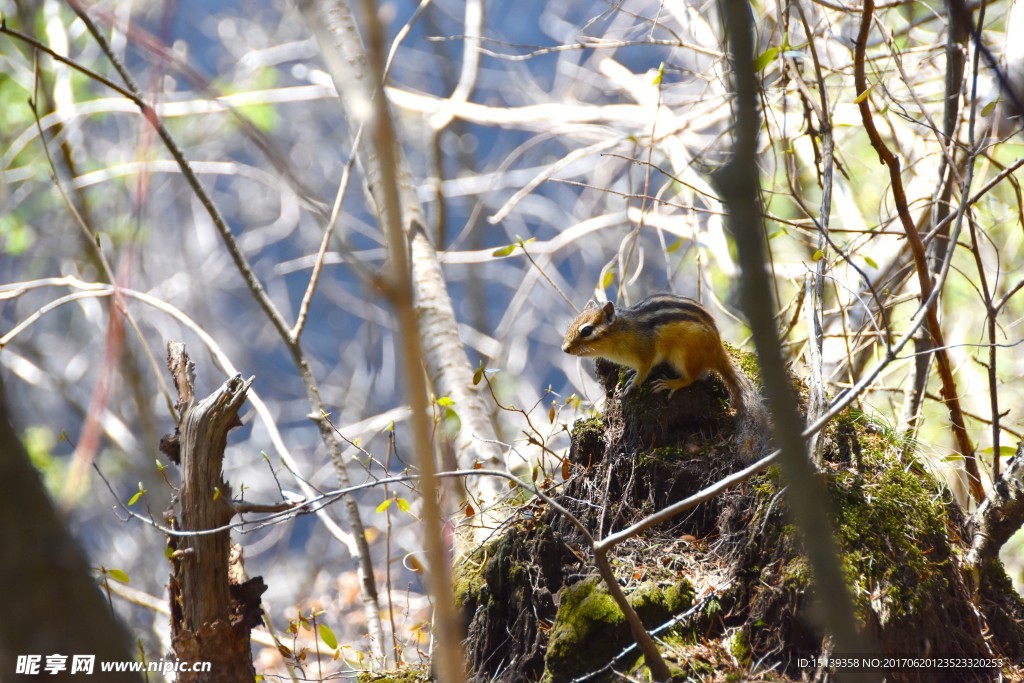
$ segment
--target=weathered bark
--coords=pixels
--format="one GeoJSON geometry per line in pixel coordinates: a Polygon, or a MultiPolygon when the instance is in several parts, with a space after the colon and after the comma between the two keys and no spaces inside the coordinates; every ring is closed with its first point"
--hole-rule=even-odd
{"type": "Polygon", "coordinates": [[[986,498],[972,516],[970,521],[971,535],[971,550],[967,560],[970,565],[979,567],[997,557],[999,550],[1024,523],[1024,442],[1019,442],[1015,455],[1010,466],[996,482],[986,498]]]}
{"type": "MultiPolygon", "coordinates": [[[[229,531],[225,530],[212,533],[171,537],[169,544],[173,548],[170,590],[172,647],[181,662],[211,662],[209,673],[183,672],[178,674],[178,683],[251,683],[255,678],[250,647],[250,632],[261,620],[260,596],[266,588],[260,576],[243,582],[239,568],[240,554],[236,555],[234,569],[229,565],[230,543],[229,531]]],[[[235,515],[230,500],[230,485],[223,480],[221,471],[228,430],[239,424],[237,415],[253,378],[244,380],[238,375],[226,381],[217,391],[197,402],[194,395],[194,366],[187,355],[183,344],[169,343],[168,363],[178,391],[179,426],[175,437],[167,440],[163,447],[181,467],[182,479],[177,513],[172,520],[176,529],[188,532],[199,532],[222,527],[235,515]]]]}

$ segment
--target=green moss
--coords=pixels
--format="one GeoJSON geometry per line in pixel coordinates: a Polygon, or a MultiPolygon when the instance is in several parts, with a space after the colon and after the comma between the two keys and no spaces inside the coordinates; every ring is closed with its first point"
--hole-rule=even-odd
{"type": "Polygon", "coordinates": [[[569,458],[572,462],[587,465],[600,459],[605,446],[605,423],[599,416],[577,420],[572,426],[570,454],[569,458]]]}
{"type": "Polygon", "coordinates": [[[605,427],[603,420],[598,416],[587,418],[579,419],[574,423],[571,432],[571,438],[573,441],[582,440],[588,441],[595,437],[603,440],[604,437],[605,427]]]}
{"type": "Polygon", "coordinates": [[[684,611],[693,604],[694,592],[688,581],[683,580],[678,583],[668,587],[659,587],[652,583],[646,583],[641,586],[629,596],[629,601],[645,624],[657,625],[657,620],[662,617],[667,618],[684,611]]]}
{"type": "Polygon", "coordinates": [[[844,566],[858,608],[875,612],[884,623],[916,612],[946,586],[948,573],[948,541],[946,537],[946,514],[939,488],[929,475],[919,471],[905,470],[897,459],[903,445],[895,433],[876,427],[865,429],[865,417],[851,413],[841,417],[858,425],[856,435],[863,453],[859,471],[842,470],[829,478],[829,492],[836,516],[836,535],[843,553],[844,566]]]}
{"type": "Polygon", "coordinates": [[[728,343],[724,342],[723,344],[729,354],[742,371],[751,379],[759,389],[761,386],[761,373],[756,353],[742,351],[728,343]]]}
{"type": "Polygon", "coordinates": [[[459,611],[472,611],[475,606],[481,602],[486,584],[484,572],[486,565],[483,561],[481,553],[477,552],[473,554],[464,561],[455,566],[453,570],[453,588],[456,606],[459,611]]]}
{"type": "Polygon", "coordinates": [[[360,673],[357,679],[358,683],[425,683],[431,680],[429,666],[420,666],[403,668],[395,671],[374,673],[370,672],[364,672],[360,673]]]}
{"type": "Polygon", "coordinates": [[[667,461],[671,462],[691,459],[702,455],[702,450],[695,453],[688,454],[686,448],[667,446],[654,449],[650,452],[639,454],[641,464],[656,461],[667,461]]]}
{"type": "MultiPolygon", "coordinates": [[[[471,613],[479,606],[488,606],[493,600],[505,601],[529,586],[528,568],[521,558],[532,556],[522,529],[514,528],[507,533],[480,548],[455,566],[453,573],[453,587],[456,606],[465,612],[471,613]]],[[[538,525],[535,529],[538,533],[543,527],[538,525]]]]}
{"type": "Polygon", "coordinates": [[[716,667],[713,663],[699,657],[694,657],[687,660],[686,665],[686,680],[694,680],[692,679],[704,680],[713,676],[716,672],[716,667]]]}
{"type": "Polygon", "coordinates": [[[745,634],[742,630],[736,630],[732,635],[728,643],[729,650],[733,657],[739,662],[744,663],[748,661],[752,654],[749,642],[745,634]]]}
{"type": "MultiPolygon", "coordinates": [[[[594,669],[596,664],[607,662],[634,641],[623,614],[599,577],[592,577],[562,589],[558,610],[551,630],[545,663],[548,681],[563,681],[594,669]]],[[[689,608],[693,602],[694,592],[690,583],[684,580],[672,586],[660,587],[652,583],[642,584],[628,598],[646,628],[653,628],[689,608]]]]}
{"type": "Polygon", "coordinates": [[[621,626],[625,626],[625,617],[601,583],[600,577],[593,577],[562,589],[559,606],[550,636],[545,662],[548,675],[556,681],[582,671],[588,665],[607,660],[608,656],[621,650],[626,643],[621,626]]]}

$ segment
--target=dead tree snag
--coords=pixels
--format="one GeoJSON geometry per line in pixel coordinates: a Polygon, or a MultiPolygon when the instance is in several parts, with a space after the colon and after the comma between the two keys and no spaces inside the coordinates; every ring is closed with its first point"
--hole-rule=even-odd
{"type": "MultiPolygon", "coordinates": [[[[179,672],[177,680],[181,683],[250,683],[255,679],[250,647],[250,631],[261,619],[260,597],[266,588],[261,577],[242,580],[240,551],[232,552],[228,530],[211,533],[170,537],[173,571],[170,582],[172,644],[179,661],[191,663],[210,662],[210,672],[179,672]]],[[[230,487],[222,478],[222,465],[228,430],[239,424],[238,413],[253,379],[244,380],[237,374],[206,398],[197,401],[194,392],[194,365],[188,357],[183,344],[171,342],[168,346],[168,364],[178,392],[177,408],[179,419],[175,435],[164,439],[161,449],[181,467],[181,485],[175,510],[169,512],[175,529],[197,532],[224,527],[236,513],[231,504],[230,487]]]]}

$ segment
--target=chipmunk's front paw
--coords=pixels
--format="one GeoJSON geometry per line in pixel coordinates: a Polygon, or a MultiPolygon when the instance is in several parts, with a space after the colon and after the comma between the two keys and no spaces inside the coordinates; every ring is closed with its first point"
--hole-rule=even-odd
{"type": "Polygon", "coordinates": [[[636,390],[637,385],[636,380],[636,375],[635,371],[631,371],[629,378],[624,387],[622,393],[622,398],[625,398],[634,394],[636,390]]]}

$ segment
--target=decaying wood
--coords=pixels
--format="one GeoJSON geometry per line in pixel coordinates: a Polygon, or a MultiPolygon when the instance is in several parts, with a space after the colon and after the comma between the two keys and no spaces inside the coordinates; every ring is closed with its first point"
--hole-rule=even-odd
{"type": "MultiPolygon", "coordinates": [[[[244,582],[240,568],[241,552],[234,556],[233,568],[229,560],[231,549],[229,532],[225,530],[214,533],[171,537],[173,571],[170,584],[172,644],[178,660],[186,662],[211,662],[210,673],[182,672],[178,674],[178,683],[251,682],[255,678],[249,642],[251,629],[261,620],[260,595],[267,589],[260,576],[244,582]]],[[[197,401],[194,392],[195,369],[182,343],[168,343],[168,363],[178,391],[179,422],[176,437],[181,470],[181,484],[176,511],[172,513],[174,526],[181,531],[202,531],[225,526],[235,514],[230,502],[230,485],[222,479],[222,466],[228,431],[239,424],[238,414],[253,379],[244,380],[237,374],[206,398],[197,401]]]]}

